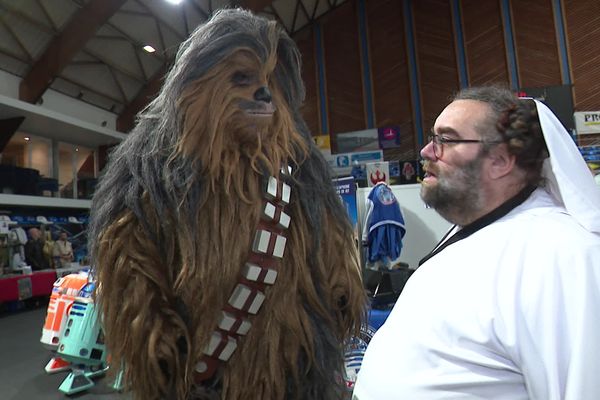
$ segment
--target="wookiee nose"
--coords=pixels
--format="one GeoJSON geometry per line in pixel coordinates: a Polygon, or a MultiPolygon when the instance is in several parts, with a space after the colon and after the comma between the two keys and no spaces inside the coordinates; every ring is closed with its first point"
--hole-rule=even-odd
{"type": "Polygon", "coordinates": [[[272,97],[270,92],[268,88],[265,86],[261,86],[254,94],[254,99],[257,101],[262,101],[268,103],[272,102],[272,97]]]}

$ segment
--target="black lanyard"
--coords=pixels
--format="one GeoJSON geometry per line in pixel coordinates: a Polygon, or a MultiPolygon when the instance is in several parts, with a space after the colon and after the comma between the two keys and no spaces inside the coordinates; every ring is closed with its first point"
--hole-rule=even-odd
{"type": "Polygon", "coordinates": [[[506,215],[512,210],[521,204],[532,194],[536,187],[532,186],[527,186],[516,195],[489,213],[483,216],[471,223],[465,226],[446,241],[444,241],[448,235],[456,228],[455,224],[438,243],[430,253],[420,260],[419,265],[420,266],[428,260],[440,252],[449,245],[459,241],[469,236],[488,225],[496,221],[506,215]]]}

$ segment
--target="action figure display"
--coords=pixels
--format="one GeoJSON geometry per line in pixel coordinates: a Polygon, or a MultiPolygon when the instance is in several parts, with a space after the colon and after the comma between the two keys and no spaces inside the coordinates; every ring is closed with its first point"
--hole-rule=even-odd
{"type": "Polygon", "coordinates": [[[100,290],[97,295],[112,363],[124,366],[124,385],[138,399],[226,399],[230,400],[341,399],[348,395],[344,387],[344,344],[359,331],[365,312],[366,298],[361,279],[351,224],[331,184],[328,166],[312,140],[299,111],[305,93],[301,79],[299,53],[294,41],[275,23],[242,10],[220,10],[182,45],[158,95],[139,116],[136,128],[113,151],[93,199],[89,232],[91,257],[100,290]]]}

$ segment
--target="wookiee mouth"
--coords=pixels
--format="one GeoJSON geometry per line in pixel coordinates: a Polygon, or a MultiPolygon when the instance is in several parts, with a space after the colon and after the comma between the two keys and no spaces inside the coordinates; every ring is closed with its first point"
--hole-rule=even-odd
{"type": "Polygon", "coordinates": [[[276,109],[274,105],[270,103],[266,103],[263,107],[250,109],[245,110],[246,114],[250,115],[250,116],[262,118],[263,117],[272,117],[276,109]]]}

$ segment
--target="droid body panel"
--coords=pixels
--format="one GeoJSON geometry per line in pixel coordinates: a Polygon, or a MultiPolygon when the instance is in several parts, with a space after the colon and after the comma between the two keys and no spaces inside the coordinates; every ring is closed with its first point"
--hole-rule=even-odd
{"type": "Polygon", "coordinates": [[[95,282],[88,282],[81,290],[71,306],[66,324],[58,345],[57,355],[72,364],[72,372],[65,378],[58,390],[69,395],[84,391],[95,385],[91,378],[104,374],[108,368],[106,364],[106,350],[100,318],[92,297],[95,286],[95,282]]]}
{"type": "Polygon", "coordinates": [[[75,298],[71,307],[64,331],[60,338],[58,346],[57,354],[61,357],[75,364],[81,364],[85,366],[95,366],[106,362],[106,351],[104,341],[104,337],[97,309],[93,301],[92,296],[94,288],[94,282],[89,282],[80,290],[79,295],[75,298]]]}
{"type": "Polygon", "coordinates": [[[63,332],[68,318],[68,314],[75,298],[88,281],[88,272],[82,272],[71,274],[61,277],[54,283],[41,336],[40,341],[44,346],[50,350],[56,350],[61,336],[63,332]]]}

